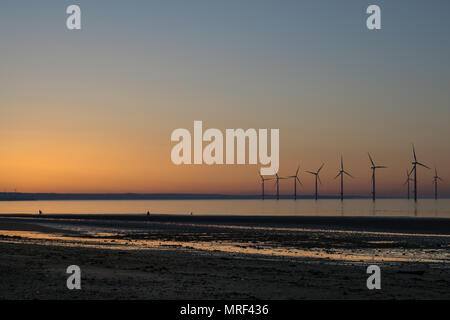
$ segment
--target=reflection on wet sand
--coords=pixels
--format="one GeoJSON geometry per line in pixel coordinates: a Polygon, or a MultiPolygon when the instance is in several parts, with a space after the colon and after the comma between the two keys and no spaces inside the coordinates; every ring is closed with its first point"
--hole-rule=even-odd
{"type": "MultiPolygon", "coordinates": [[[[176,241],[164,239],[157,240],[139,239],[142,234],[136,233],[132,235],[125,233],[99,232],[95,233],[91,230],[86,232],[80,232],[80,236],[66,235],[61,228],[61,233],[47,233],[35,231],[7,230],[0,230],[0,241],[5,242],[63,246],[100,248],[104,249],[137,250],[174,248],[185,250],[199,250],[215,252],[217,251],[231,253],[253,255],[261,255],[269,257],[283,257],[317,259],[325,259],[343,262],[347,261],[358,262],[375,261],[384,262],[415,262],[444,263],[449,261],[448,249],[437,249],[430,252],[417,249],[404,250],[396,248],[397,241],[388,240],[366,241],[371,245],[388,245],[389,248],[368,249],[360,248],[323,248],[317,247],[302,249],[290,246],[280,246],[269,242],[257,241],[246,242],[226,241],[216,241],[209,239],[205,241],[176,241]]],[[[203,237],[198,235],[199,240],[203,237]]]]}

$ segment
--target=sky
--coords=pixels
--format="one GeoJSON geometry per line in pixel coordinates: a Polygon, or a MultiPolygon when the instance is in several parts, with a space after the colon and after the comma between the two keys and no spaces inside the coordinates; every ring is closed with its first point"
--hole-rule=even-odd
{"type": "MultiPolygon", "coordinates": [[[[411,144],[415,143],[419,161],[437,169],[444,181],[439,188],[442,196],[450,196],[450,90],[450,25],[447,17],[450,7],[449,1],[355,1],[244,0],[212,1],[208,0],[110,1],[47,1],[1,0],[0,8],[0,191],[41,192],[70,192],[209,193],[254,194],[260,191],[258,167],[254,165],[174,165],[170,159],[172,131],[178,128],[193,130],[193,120],[202,120],[205,128],[263,128],[280,130],[280,175],[292,175],[300,164],[301,194],[312,194],[314,177],[304,170],[316,170],[323,162],[321,194],[339,193],[337,175],[341,154],[346,168],[355,178],[345,180],[346,194],[369,195],[370,189],[369,151],[377,164],[390,167],[377,172],[378,195],[401,196],[405,194],[405,172],[412,162],[411,144]],[[72,4],[80,5],[82,30],[70,31],[66,28],[66,7],[72,4]],[[371,31],[366,28],[366,8],[372,4],[380,5],[382,30],[371,31]]],[[[420,168],[418,177],[420,194],[430,196],[434,171],[420,168]]],[[[282,182],[281,193],[292,193],[292,184],[282,182]]]]}

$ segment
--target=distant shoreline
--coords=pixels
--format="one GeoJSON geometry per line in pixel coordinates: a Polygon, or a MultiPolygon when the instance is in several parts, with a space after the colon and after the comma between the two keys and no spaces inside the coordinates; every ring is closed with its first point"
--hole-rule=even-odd
{"type": "MultiPolygon", "coordinates": [[[[154,193],[150,194],[128,193],[25,193],[3,192],[0,195],[0,201],[26,201],[49,200],[261,200],[261,195],[239,195],[217,194],[191,194],[187,193],[161,194],[154,193]]],[[[371,196],[349,195],[345,199],[371,199],[371,196]]],[[[314,199],[314,195],[297,195],[297,200],[308,199],[314,199]]],[[[382,196],[377,199],[406,199],[406,197],[392,196],[382,196]]],[[[339,199],[339,195],[324,195],[319,197],[322,199],[339,199]]],[[[281,200],[293,199],[293,196],[289,194],[279,195],[281,200]]],[[[272,195],[265,195],[266,200],[276,199],[276,196],[272,195]]],[[[432,199],[432,197],[424,197],[421,199],[432,199]]],[[[441,199],[448,199],[448,197],[441,197],[441,199]]]]}

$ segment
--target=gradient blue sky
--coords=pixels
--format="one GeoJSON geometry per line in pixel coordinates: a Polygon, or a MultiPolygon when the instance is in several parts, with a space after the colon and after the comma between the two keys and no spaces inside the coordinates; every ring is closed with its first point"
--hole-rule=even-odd
{"type": "MultiPolygon", "coordinates": [[[[371,152],[377,161],[391,168],[379,173],[380,194],[404,195],[403,176],[411,161],[410,145],[414,141],[421,161],[439,168],[441,176],[450,181],[450,106],[450,26],[448,18],[450,1],[168,1],[42,1],[2,0],[0,7],[0,139],[0,189],[34,192],[205,192],[250,193],[260,192],[255,166],[175,167],[170,160],[170,132],[179,127],[192,128],[193,120],[203,120],[207,127],[224,128],[279,128],[281,141],[281,174],[291,174],[299,162],[304,170],[313,170],[325,161],[323,193],[338,193],[335,177],[340,154],[344,155],[346,166],[358,178],[348,182],[348,192],[367,195],[370,190],[367,151],[371,152]],[[82,31],[67,31],[65,8],[71,4],[78,4],[82,10],[82,31]],[[365,27],[366,7],[375,3],[382,8],[382,30],[370,31],[365,27]]],[[[423,192],[430,195],[432,173],[422,169],[419,176],[423,192]]],[[[312,177],[305,176],[303,193],[312,193],[312,177]]],[[[450,196],[450,188],[443,183],[443,192],[450,196]]],[[[282,192],[290,192],[290,186],[282,186],[282,192]]]]}

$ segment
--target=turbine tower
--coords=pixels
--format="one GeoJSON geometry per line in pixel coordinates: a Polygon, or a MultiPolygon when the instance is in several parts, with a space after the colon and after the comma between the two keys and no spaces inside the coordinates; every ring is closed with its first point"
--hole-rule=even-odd
{"type": "Polygon", "coordinates": [[[265,198],[265,187],[264,189],[265,185],[265,181],[272,180],[274,179],[272,178],[265,178],[260,174],[259,174],[261,179],[262,189],[262,200],[266,199],[265,198]]]}
{"type": "Polygon", "coordinates": [[[407,179],[404,184],[406,185],[407,183],[407,199],[410,199],[410,182],[413,181],[410,176],[411,176],[413,170],[412,168],[409,172],[408,168],[406,171],[407,179]]]}
{"type": "Polygon", "coordinates": [[[414,173],[414,201],[417,202],[417,165],[419,165],[428,169],[430,169],[429,167],[417,161],[417,159],[414,144],[412,146],[413,150],[413,154],[414,160],[412,163],[413,167],[412,170],[414,173]]]}
{"type": "Polygon", "coordinates": [[[374,202],[376,198],[375,178],[375,171],[376,169],[387,168],[386,166],[376,166],[369,152],[368,154],[369,158],[372,165],[371,170],[372,168],[372,198],[374,202]]]}
{"type": "Polygon", "coordinates": [[[443,179],[442,178],[438,176],[436,167],[435,170],[435,176],[433,178],[434,186],[434,190],[435,192],[434,193],[436,201],[438,197],[438,190],[437,192],[438,186],[438,180],[443,181],[443,179]]]}
{"type": "Polygon", "coordinates": [[[342,202],[344,196],[343,191],[343,180],[344,174],[348,175],[349,177],[353,178],[353,176],[344,170],[343,165],[343,159],[341,155],[341,167],[339,172],[335,178],[335,179],[339,177],[340,175],[340,187],[341,185],[340,192],[340,198],[342,202]]]}
{"type": "Polygon", "coordinates": [[[316,172],[308,171],[307,172],[311,174],[315,175],[315,200],[319,199],[318,198],[318,180],[321,184],[320,176],[319,178],[319,173],[323,167],[324,166],[324,162],[316,172]]]}
{"type": "Polygon", "coordinates": [[[293,178],[294,180],[294,200],[296,200],[297,196],[297,180],[301,186],[302,184],[299,178],[298,179],[298,174],[300,167],[298,167],[296,171],[295,175],[286,177],[289,178],[293,178]]]}
{"type": "Polygon", "coordinates": [[[287,179],[287,177],[279,177],[278,173],[277,175],[276,173],[276,186],[277,192],[276,199],[279,200],[279,180],[283,179],[287,179]]]}

